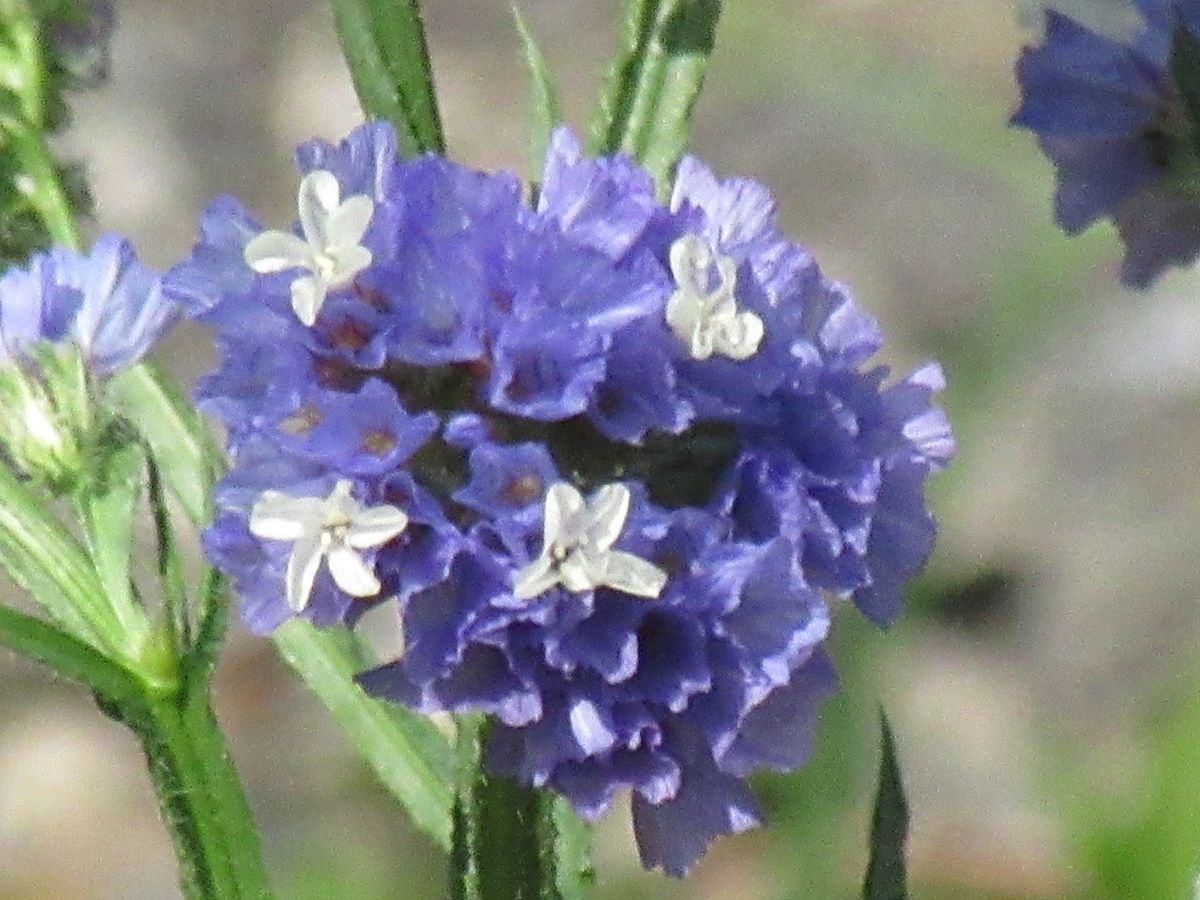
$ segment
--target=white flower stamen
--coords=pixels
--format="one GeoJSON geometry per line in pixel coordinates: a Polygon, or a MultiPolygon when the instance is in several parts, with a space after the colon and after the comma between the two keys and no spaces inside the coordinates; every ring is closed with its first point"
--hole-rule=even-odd
{"type": "Polygon", "coordinates": [[[357,551],[383,545],[404,531],[408,524],[408,515],[390,504],[364,508],[351,496],[351,481],[339,479],[328,497],[295,497],[275,491],[266,491],[256,501],[250,513],[249,529],[256,537],[293,543],[286,574],[286,595],[289,606],[298,613],[307,606],[321,561],[326,560],[334,583],[347,594],[358,598],[374,596],[382,589],[379,579],[357,551]]]}
{"type": "Polygon", "coordinates": [[[255,272],[266,274],[299,268],[308,270],[309,275],[298,275],[291,284],[292,306],[298,317],[307,327],[313,325],[329,290],[344,286],[372,262],[372,252],[361,244],[374,212],[374,202],[367,195],[357,194],[341,200],[339,183],[333,172],[316,170],[305,175],[300,184],[298,195],[298,211],[304,238],[300,238],[290,232],[267,230],[256,236],[244,248],[244,261],[255,272]]]}
{"type": "Polygon", "coordinates": [[[598,489],[586,501],[570,483],[558,482],[547,490],[544,509],[543,544],[540,556],[517,573],[514,580],[514,595],[520,599],[530,599],[559,584],[569,591],[578,592],[604,587],[647,598],[660,596],[668,575],[655,565],[631,553],[611,549],[621,533],[628,515],[631,496],[628,488],[619,484],[609,484],[598,489]]]}
{"type": "Polygon", "coordinates": [[[669,254],[671,270],[676,283],[676,289],[669,299],[666,308],[666,320],[671,329],[688,347],[689,355],[696,360],[706,360],[715,353],[739,361],[756,354],[764,333],[762,318],[750,311],[739,311],[735,297],[736,265],[730,257],[714,253],[706,241],[695,234],[688,234],[672,243],[669,254]],[[717,272],[716,285],[711,285],[710,272],[714,264],[717,272]]]}

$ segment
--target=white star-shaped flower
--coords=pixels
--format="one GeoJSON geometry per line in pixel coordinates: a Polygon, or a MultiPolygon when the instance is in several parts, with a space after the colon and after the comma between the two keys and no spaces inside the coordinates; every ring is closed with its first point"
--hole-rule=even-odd
{"type": "Polygon", "coordinates": [[[594,492],[587,500],[570,484],[559,482],[547,489],[544,510],[543,546],[540,556],[517,573],[514,580],[514,595],[520,599],[530,599],[559,584],[573,593],[604,587],[643,597],[654,598],[660,596],[668,575],[655,565],[633,554],[610,549],[621,534],[628,514],[631,496],[628,488],[619,484],[606,485],[594,492]]]}
{"type": "Polygon", "coordinates": [[[329,171],[315,170],[305,175],[300,184],[298,195],[298,211],[304,239],[285,231],[267,230],[253,238],[244,249],[244,261],[255,273],[270,274],[296,268],[305,269],[311,274],[297,276],[291,285],[292,306],[300,320],[307,326],[313,325],[329,290],[343,286],[372,262],[372,252],[361,244],[374,212],[374,203],[370,197],[359,193],[340,201],[340,185],[335,175],[329,171]]]}
{"type": "Polygon", "coordinates": [[[752,311],[739,311],[735,298],[736,265],[730,257],[714,253],[705,240],[694,234],[688,234],[674,242],[670,249],[670,265],[677,287],[666,305],[666,321],[676,335],[687,344],[690,356],[696,360],[706,360],[715,353],[736,360],[743,360],[756,353],[764,334],[763,321],[752,311]],[[715,265],[717,272],[717,283],[710,287],[710,269],[715,265]]]}
{"type": "Polygon", "coordinates": [[[321,561],[326,558],[332,579],[340,589],[354,597],[368,597],[379,594],[381,583],[358,551],[383,545],[404,531],[408,524],[408,515],[390,504],[363,508],[351,495],[352,482],[339,479],[328,497],[295,497],[274,491],[265,491],[251,509],[249,527],[252,534],[264,539],[290,542],[294,544],[288,563],[286,578],[286,595],[289,606],[298,613],[307,606],[321,561]]]}

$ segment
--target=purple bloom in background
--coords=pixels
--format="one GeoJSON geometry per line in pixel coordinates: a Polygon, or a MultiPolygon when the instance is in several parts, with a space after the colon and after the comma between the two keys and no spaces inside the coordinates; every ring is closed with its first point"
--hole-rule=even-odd
{"type": "Polygon", "coordinates": [[[317,141],[300,149],[299,226],[276,232],[226,197],[209,206],[194,254],[167,276],[167,291],[216,330],[222,362],[197,388],[202,406],[225,422],[234,466],[217,490],[218,515],[204,536],[210,557],[236,582],[250,628],[266,633],[294,614],[322,624],[353,620],[373,603],[397,597],[405,640],[404,655],[360,676],[368,690],[427,712],[481,710],[495,717],[485,758],[491,770],[563,793],[584,817],[599,817],[622,789],[631,789],[635,830],[644,865],[683,875],[715,837],[757,825],[760,816],[744,778],[756,769],[797,769],[808,756],[817,708],[836,683],[825,649],[831,602],[847,598],[881,626],[899,615],[901,586],[924,565],[934,537],[923,482],[954,450],[948,424],[931,400],[943,383],[935,364],[891,383],[884,368],[863,366],[883,343],[878,326],[778,228],[768,191],[751,180],[720,180],[696,159],[682,161],[669,205],[657,201],[651,177],[625,155],[588,160],[568,130],[553,135],[537,209],[525,205],[514,176],[479,173],[439,158],[399,159],[389,126],[369,122],[336,147],[317,141]]]}
{"type": "Polygon", "coordinates": [[[1191,0],[1135,0],[1145,22],[1144,31],[1128,43],[1093,32],[1061,12],[1047,10],[1044,43],[1025,49],[1016,67],[1023,100],[1011,123],[1030,129],[1057,168],[1056,219],[1066,231],[1075,235],[1106,216],[1113,220],[1126,247],[1120,278],[1128,285],[1146,287],[1171,265],[1189,265],[1200,253],[1200,185],[1194,177],[1200,162],[1194,129],[1168,67],[1176,23],[1200,36],[1200,2],[1191,0]]]}
{"type": "Polygon", "coordinates": [[[69,490],[95,460],[97,440],[109,426],[111,416],[99,412],[104,407],[102,380],[138,362],[173,323],[179,307],[163,293],[160,276],[140,264],[126,240],[105,234],[86,255],[59,246],[33,256],[26,268],[11,268],[0,279],[0,444],[7,459],[21,472],[56,491],[69,490]]]}
{"type": "Polygon", "coordinates": [[[159,275],[140,264],[128,242],[111,233],[98,239],[89,253],[82,254],[60,247],[34,255],[27,268],[12,268],[0,280],[0,365],[20,359],[32,344],[70,342],[79,346],[90,372],[103,377],[137,362],[168,329],[177,315],[177,305],[163,294],[159,275]]]}
{"type": "Polygon", "coordinates": [[[111,0],[75,0],[57,5],[47,36],[57,64],[71,80],[71,87],[82,88],[95,87],[107,79],[110,67],[110,42],[115,26],[115,11],[111,0]]]}

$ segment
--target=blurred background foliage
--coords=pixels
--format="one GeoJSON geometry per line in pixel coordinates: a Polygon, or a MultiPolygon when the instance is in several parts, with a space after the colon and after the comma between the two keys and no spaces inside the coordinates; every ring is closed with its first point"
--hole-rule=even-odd
{"type": "MultiPolygon", "coordinates": [[[[1051,223],[1052,170],[1028,134],[1005,128],[1016,98],[1011,68],[1022,44],[1036,39],[1040,4],[1010,0],[763,0],[727,6],[691,146],[722,173],[756,176],[774,190],[787,228],[886,325],[889,362],[902,369],[930,356],[944,361],[951,383],[945,397],[961,443],[957,462],[933,483],[943,539],[900,624],[882,636],[842,609],[833,637],[843,690],[825,707],[813,762],[798,775],[758,782],[772,827],[719,843],[689,881],[676,883],[639,870],[624,811],[598,828],[598,898],[854,898],[863,871],[882,702],[892,719],[913,814],[912,895],[920,899],[1187,898],[1200,860],[1200,678],[1194,650],[1200,624],[1200,310],[1195,273],[1174,273],[1145,295],[1116,287],[1117,239],[1106,227],[1069,241],[1051,223]]],[[[268,222],[286,219],[294,199],[291,146],[313,135],[338,139],[360,116],[321,0],[122,0],[109,85],[80,99],[60,149],[91,176],[98,227],[127,232],[151,262],[166,265],[188,248],[206,198],[223,191],[239,194],[268,222]]],[[[0,658],[0,899],[175,897],[174,864],[134,742],[94,713],[85,695],[6,655],[0,658]]],[[[216,702],[254,806],[281,898],[441,897],[445,865],[352,754],[335,727],[263,642],[236,633],[219,670],[216,702]]],[[[507,2],[431,0],[425,10],[451,155],[484,168],[526,169],[525,76],[507,2]]],[[[612,36],[615,0],[527,0],[522,9],[558,78],[567,119],[582,127],[612,36]]],[[[1118,0],[1056,0],[1055,6],[1108,33],[1129,33],[1138,19],[1118,0]]],[[[212,361],[202,333],[183,328],[162,352],[186,380],[212,361]]]]}

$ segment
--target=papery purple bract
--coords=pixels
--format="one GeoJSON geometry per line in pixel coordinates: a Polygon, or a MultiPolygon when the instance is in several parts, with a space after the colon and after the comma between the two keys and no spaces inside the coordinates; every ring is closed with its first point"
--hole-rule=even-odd
{"type": "Polygon", "coordinates": [[[263,227],[228,198],[209,207],[195,251],[168,276],[168,288],[217,331],[222,364],[199,384],[200,403],[226,424],[234,466],[217,491],[218,516],[205,534],[209,555],[238,585],[249,627],[264,633],[292,614],[283,587],[292,545],[256,536],[248,523],[265,494],[320,499],[341,484],[359,507],[393,506],[409,518],[399,535],[360,551],[383,587],[378,596],[350,597],[321,568],[302,614],[319,623],[353,619],[373,602],[397,596],[405,635],[404,655],[360,676],[366,689],[425,712],[479,710],[495,716],[485,757],[491,770],[563,793],[586,818],[600,816],[621,789],[632,789],[635,827],[644,863],[681,876],[715,836],[756,825],[759,816],[744,778],[755,769],[795,769],[808,758],[817,708],[836,683],[823,644],[831,624],[827,594],[852,599],[873,621],[887,625],[899,612],[901,587],[923,564],[934,536],[922,485],[953,451],[948,423],[931,398],[943,385],[933,364],[889,385],[885,369],[861,367],[882,344],[880,329],[779,230],[766,188],[745,179],[720,180],[696,159],[682,161],[670,204],[657,202],[652,178],[625,155],[589,160],[565,128],[553,134],[537,209],[525,205],[515,177],[478,173],[437,157],[399,159],[388,126],[372,122],[339,145],[309,144],[298,153],[302,169],[333,173],[342,197],[370,196],[373,216],[361,239],[371,263],[330,288],[311,329],[302,325],[289,302],[290,285],[304,270],[251,271],[241,255],[263,227]],[[571,573],[554,569],[575,550],[542,546],[584,514],[594,517],[571,573]]]}

